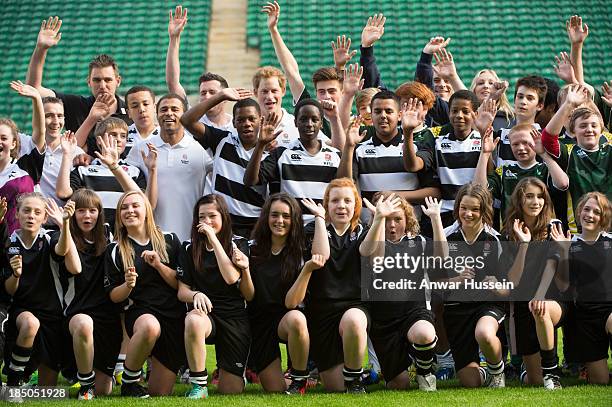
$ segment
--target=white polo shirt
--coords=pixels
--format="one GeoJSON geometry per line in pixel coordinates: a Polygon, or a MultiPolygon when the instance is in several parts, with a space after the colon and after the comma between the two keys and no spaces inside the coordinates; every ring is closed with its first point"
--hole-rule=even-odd
{"type": "MultiPolygon", "coordinates": [[[[206,167],[212,165],[210,156],[192,137],[184,136],[180,142],[172,146],[162,141],[161,134],[146,140],[156,146],[158,151],[157,166],[158,200],[154,214],[156,223],[164,231],[176,233],[181,240],[189,240],[190,236],[193,208],[196,202],[204,193],[206,167]]],[[[146,143],[139,143],[132,148],[127,158],[128,163],[136,166],[144,172],[149,183],[149,174],[140,154],[141,150],[148,154],[146,143]]]]}
{"type": "MultiPolygon", "coordinates": [[[[63,155],[63,150],[60,143],[53,151],[47,144],[45,150],[45,155],[43,167],[39,185],[35,187],[35,190],[39,190],[44,196],[53,198],[60,207],[64,205],[64,201],[60,199],[56,196],[56,186],[63,155]]],[[[76,146],[70,163],[77,156],[85,153],[80,147],[76,146]]],[[[28,151],[31,151],[35,147],[30,139],[31,146],[28,151]]],[[[71,165],[71,171],[74,167],[71,165]]]]}

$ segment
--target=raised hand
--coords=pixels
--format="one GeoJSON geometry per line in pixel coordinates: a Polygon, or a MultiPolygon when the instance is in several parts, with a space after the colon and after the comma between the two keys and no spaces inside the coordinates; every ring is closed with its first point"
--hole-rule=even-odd
{"type": "Polygon", "coordinates": [[[612,82],[611,80],[609,84],[605,82],[603,83],[602,88],[602,94],[601,98],[608,106],[612,107],[612,82]]]}
{"type": "Polygon", "coordinates": [[[506,81],[499,81],[494,83],[493,84],[493,88],[490,97],[493,101],[498,101],[504,93],[505,93],[509,86],[509,83],[506,81]]]}
{"type": "Polygon", "coordinates": [[[582,17],[575,15],[571,16],[569,21],[566,21],[566,28],[570,42],[573,44],[580,44],[584,42],[587,37],[589,33],[589,29],[587,24],[582,22],[582,17]]]}
{"type": "Polygon", "coordinates": [[[38,36],[36,45],[44,49],[48,49],[57,45],[61,39],[61,33],[59,32],[62,24],[62,20],[60,20],[58,16],[53,17],[49,17],[47,20],[43,20],[41,26],[38,36]]]}
{"type": "Polygon", "coordinates": [[[485,132],[493,123],[497,110],[497,105],[496,101],[491,98],[487,98],[482,102],[477,111],[476,115],[472,114],[474,121],[474,125],[479,132],[485,132]]]}
{"type": "Polygon", "coordinates": [[[69,220],[71,218],[75,211],[75,201],[71,200],[68,200],[63,209],[62,220],[65,222],[69,220]]]}
{"type": "Polygon", "coordinates": [[[129,267],[126,271],[124,275],[125,282],[127,287],[131,289],[135,287],[138,275],[136,272],[135,267],[129,267]]]}
{"type": "Polygon", "coordinates": [[[434,57],[436,62],[433,68],[436,73],[443,79],[448,79],[457,76],[456,68],[452,54],[444,48],[439,51],[434,53],[434,57]]]}
{"type": "Polygon", "coordinates": [[[500,138],[493,139],[493,127],[491,126],[483,133],[481,141],[481,152],[486,154],[490,154],[494,152],[500,140],[500,138]]]}
{"type": "Polygon", "coordinates": [[[401,204],[401,199],[392,192],[386,199],[381,196],[377,202],[376,207],[375,217],[377,216],[380,218],[386,218],[392,215],[396,211],[400,208],[401,204]]]}
{"type": "Polygon", "coordinates": [[[305,267],[307,267],[312,271],[317,270],[321,268],[325,265],[326,261],[323,255],[317,254],[313,254],[311,258],[311,259],[306,262],[305,267]]]}
{"type": "Polygon", "coordinates": [[[11,257],[9,261],[12,271],[14,277],[19,278],[21,278],[20,277],[22,273],[22,256],[20,255],[16,255],[12,257],[11,257]]]}
{"type": "Polygon", "coordinates": [[[275,132],[277,126],[281,118],[274,112],[270,112],[266,117],[262,117],[262,122],[259,133],[258,142],[265,145],[275,140],[279,133],[280,132],[275,132]]]}
{"type": "Polygon", "coordinates": [[[141,256],[146,263],[152,267],[156,269],[158,269],[161,264],[160,256],[159,255],[156,251],[150,250],[146,250],[142,252],[141,256]]]}
{"type": "Polygon", "coordinates": [[[277,1],[272,2],[267,2],[267,4],[262,7],[262,11],[268,15],[267,22],[268,29],[271,30],[276,29],[279,20],[280,14],[280,6],[277,1]]]}
{"type": "Polygon", "coordinates": [[[355,56],[357,52],[356,50],[350,51],[351,39],[346,37],[347,36],[343,35],[338,37],[336,42],[332,41],[331,44],[333,51],[334,64],[337,68],[342,68],[355,56]]]}
{"type": "Polygon", "coordinates": [[[213,307],[211,302],[209,298],[204,294],[201,292],[197,292],[193,297],[193,303],[194,309],[199,311],[205,314],[207,314],[211,311],[213,307]]]}
{"type": "Polygon", "coordinates": [[[109,116],[110,116],[110,108],[114,101],[115,96],[110,94],[105,93],[99,95],[96,99],[90,110],[89,115],[93,118],[98,121],[102,120],[109,116]]]}
{"type": "Polygon", "coordinates": [[[148,154],[145,154],[144,150],[141,150],[140,152],[145,166],[150,172],[156,169],[157,163],[158,152],[155,146],[151,143],[147,143],[148,154]]]}
{"type": "Polygon", "coordinates": [[[514,219],[513,228],[513,230],[519,240],[519,242],[523,243],[527,243],[531,241],[531,234],[529,229],[523,222],[518,219],[514,219]]]}
{"type": "Polygon", "coordinates": [[[240,270],[245,270],[249,268],[249,260],[248,258],[243,252],[236,248],[234,248],[232,254],[232,263],[240,270]]]}
{"type": "Polygon", "coordinates": [[[555,64],[553,64],[554,71],[559,78],[566,83],[570,84],[573,83],[578,83],[578,80],[576,78],[574,69],[571,63],[570,56],[565,52],[560,52],[559,56],[555,56],[555,64]]]}
{"type": "Polygon", "coordinates": [[[5,197],[1,197],[0,200],[0,224],[4,219],[5,214],[6,216],[8,206],[7,201],[5,197]]]}
{"type": "Polygon", "coordinates": [[[45,202],[46,210],[47,215],[50,220],[58,226],[62,228],[63,222],[63,209],[58,206],[54,199],[50,198],[46,198],[45,202]]]}
{"type": "Polygon", "coordinates": [[[109,168],[113,168],[117,163],[119,159],[119,154],[117,150],[117,142],[115,138],[110,136],[106,133],[102,136],[98,136],[97,141],[100,147],[100,151],[95,151],[97,158],[105,165],[109,168]]]}
{"type": "Polygon", "coordinates": [[[18,80],[10,82],[10,87],[19,94],[26,97],[33,99],[40,97],[40,94],[37,89],[29,85],[25,84],[18,80]]]}
{"type": "Polygon", "coordinates": [[[570,242],[572,239],[571,232],[568,230],[564,235],[563,230],[563,228],[561,224],[555,222],[555,223],[552,224],[550,231],[550,237],[553,241],[560,242],[570,242]]]}
{"type": "Polygon", "coordinates": [[[359,131],[360,127],[363,122],[363,118],[360,116],[356,116],[350,123],[348,129],[346,133],[346,144],[350,147],[354,147],[363,140],[367,133],[367,130],[364,130],[360,135],[359,131]]]}
{"type": "MultiPolygon", "coordinates": [[[[374,216],[376,212],[376,206],[366,198],[363,198],[362,201],[364,205],[370,212],[372,216],[374,216]]],[[[376,196],[375,195],[372,199],[376,201],[376,196]]]]}
{"type": "Polygon", "coordinates": [[[410,98],[407,103],[404,103],[401,110],[401,126],[405,136],[408,133],[412,133],[413,130],[421,124],[421,120],[419,117],[419,111],[423,110],[423,105],[421,101],[415,98],[410,98]]]}
{"type": "Polygon", "coordinates": [[[422,212],[430,218],[437,216],[440,216],[441,210],[442,202],[436,198],[430,197],[425,197],[425,206],[421,205],[422,212]]]}
{"type": "Polygon", "coordinates": [[[175,38],[180,36],[187,22],[187,16],[188,10],[187,8],[183,9],[182,5],[177,5],[175,9],[174,16],[171,9],[169,12],[169,16],[168,31],[170,37],[175,38]]]}
{"type": "Polygon", "coordinates": [[[545,149],[542,143],[541,137],[542,137],[541,133],[536,129],[532,128],[530,132],[534,142],[533,145],[529,145],[529,147],[533,149],[536,154],[539,155],[545,154],[545,149]]]}
{"type": "Polygon", "coordinates": [[[423,53],[428,54],[433,54],[439,51],[447,46],[451,40],[451,38],[443,39],[445,37],[437,36],[431,38],[429,42],[427,43],[423,49],[423,53]]]}
{"type": "Polygon", "coordinates": [[[589,94],[587,88],[581,85],[572,85],[566,89],[568,89],[566,98],[565,102],[569,104],[574,107],[577,107],[584,103],[586,103],[589,98],[589,94]]]}
{"type": "Polygon", "coordinates": [[[331,118],[336,118],[338,115],[338,107],[336,103],[332,100],[323,100],[321,101],[320,102],[322,107],[325,113],[326,117],[331,118]]]}
{"type": "Polygon", "coordinates": [[[224,88],[221,92],[226,100],[237,101],[253,97],[252,91],[247,89],[241,88],[224,88]]]}
{"type": "Polygon", "coordinates": [[[69,156],[69,157],[73,157],[75,151],[77,146],[77,142],[76,137],[74,133],[68,130],[60,138],[60,143],[63,153],[69,156]]]}
{"type": "Polygon", "coordinates": [[[363,72],[363,67],[359,66],[359,64],[349,64],[348,68],[344,70],[343,91],[345,93],[354,95],[358,91],[362,89],[364,82],[362,78],[363,72]]]}
{"type": "Polygon", "coordinates": [[[325,219],[326,212],[323,206],[319,203],[315,203],[315,201],[310,198],[306,198],[301,200],[301,202],[305,208],[309,210],[315,217],[319,216],[325,219]]]}
{"type": "Polygon", "coordinates": [[[365,26],[362,31],[361,38],[361,45],[364,47],[370,47],[374,45],[383,36],[384,32],[384,26],[386,19],[383,14],[376,14],[373,16],[368,18],[368,20],[365,26]]]}

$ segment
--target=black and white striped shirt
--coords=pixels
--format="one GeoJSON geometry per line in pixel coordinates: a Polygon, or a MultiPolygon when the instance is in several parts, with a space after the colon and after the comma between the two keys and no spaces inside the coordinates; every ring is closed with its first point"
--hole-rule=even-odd
{"type": "Polygon", "coordinates": [[[362,196],[370,200],[377,191],[412,191],[424,187],[434,185],[432,170],[421,171],[417,173],[406,172],[403,163],[403,135],[399,132],[393,139],[385,144],[376,134],[370,139],[357,145],[354,156],[353,168],[356,168],[362,196]]]}
{"type": "MultiPolygon", "coordinates": [[[[321,148],[316,154],[310,155],[299,139],[287,147],[278,147],[270,153],[268,157],[262,161],[259,173],[259,180],[264,184],[280,182],[280,190],[289,194],[299,200],[303,198],[310,198],[318,203],[322,202],[325,190],[329,182],[335,178],[340,161],[340,150],[327,145],[320,140],[321,148]]],[[[304,214],[304,221],[308,222],[314,218],[307,210],[304,214]]]]}
{"type": "MultiPolygon", "coordinates": [[[[99,159],[94,159],[89,166],[80,166],[71,171],[70,176],[70,186],[73,191],[83,188],[87,188],[96,192],[100,198],[104,211],[105,221],[114,227],[114,222],[117,203],[124,192],[122,187],[113,174],[99,159]]],[[[146,189],[146,181],[145,176],[138,167],[129,164],[122,159],[118,163],[131,179],[132,178],[141,189],[146,189]]]]}
{"type": "Polygon", "coordinates": [[[141,135],[136,126],[134,122],[128,128],[128,132],[126,144],[124,152],[121,156],[126,157],[133,146],[152,137],[159,135],[160,129],[158,125],[155,129],[151,132],[147,138],[145,138],[141,135]]]}
{"type": "MultiPolygon", "coordinates": [[[[513,154],[509,137],[509,134],[512,128],[502,128],[494,132],[494,138],[500,138],[496,151],[496,162],[495,164],[496,168],[502,167],[504,165],[513,165],[517,164],[516,159],[513,154]]],[[[538,130],[542,130],[541,129],[540,125],[536,123],[532,123],[533,127],[538,130]]],[[[540,156],[536,156],[536,159],[541,162],[540,156]]]]}
{"type": "Polygon", "coordinates": [[[436,137],[433,149],[417,150],[417,155],[423,159],[426,169],[433,169],[440,183],[442,202],[441,212],[448,212],[453,210],[455,196],[460,187],[473,181],[481,149],[481,136],[475,129],[463,140],[457,139],[450,124],[439,128],[431,129],[436,137]]]}
{"type": "MultiPolygon", "coordinates": [[[[213,156],[213,174],[212,189],[214,193],[221,195],[225,198],[232,220],[232,226],[241,228],[253,227],[259,216],[265,200],[266,190],[265,185],[261,184],[249,187],[244,185],[243,178],[254,149],[246,150],[237,135],[232,133],[209,126],[207,126],[206,138],[197,140],[203,148],[212,150],[213,156]]],[[[269,154],[264,152],[262,160],[269,154]]]]}

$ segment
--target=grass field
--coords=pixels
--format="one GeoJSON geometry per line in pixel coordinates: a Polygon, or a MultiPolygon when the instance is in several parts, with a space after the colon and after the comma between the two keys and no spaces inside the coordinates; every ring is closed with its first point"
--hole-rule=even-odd
{"type": "MultiPolygon", "coordinates": [[[[121,398],[117,388],[110,397],[99,397],[94,403],[101,406],[118,406],[127,407],[135,405],[148,405],[154,407],[184,405],[195,405],[202,402],[209,406],[288,406],[357,406],[366,405],[370,407],[379,406],[433,405],[456,406],[514,406],[518,405],[535,406],[612,406],[612,386],[591,386],[572,378],[562,379],[564,389],[554,392],[535,387],[521,387],[517,381],[509,381],[506,389],[461,389],[456,380],[438,382],[438,391],[434,393],[419,392],[415,383],[408,391],[387,391],[381,383],[368,388],[369,394],[363,395],[325,394],[320,386],[311,390],[304,396],[289,396],[264,393],[259,385],[248,385],[243,394],[235,396],[218,395],[214,386],[210,385],[210,397],[206,400],[196,401],[186,400],[183,396],[190,386],[183,384],[176,384],[174,396],[140,400],[121,398]]],[[[75,400],[77,390],[72,388],[70,400],[54,401],[28,401],[27,405],[46,407],[70,407],[80,405],[85,402],[75,400]]],[[[215,366],[215,354],[213,346],[208,346],[207,369],[211,374],[215,366]]],[[[284,345],[281,350],[285,362],[284,345]]]]}

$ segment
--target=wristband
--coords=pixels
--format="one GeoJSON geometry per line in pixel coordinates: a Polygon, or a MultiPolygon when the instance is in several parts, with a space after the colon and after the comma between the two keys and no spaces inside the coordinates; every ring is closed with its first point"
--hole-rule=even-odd
{"type": "Polygon", "coordinates": [[[323,216],[319,215],[315,215],[315,218],[319,217],[320,218],[324,220],[325,222],[325,218],[323,216]]]}
{"type": "Polygon", "coordinates": [[[195,292],[192,298],[192,302],[194,302],[195,298],[195,296],[198,294],[202,294],[200,293],[202,292],[198,291],[196,292],[195,292]]]}
{"type": "Polygon", "coordinates": [[[113,167],[109,167],[110,172],[111,171],[114,171],[118,169],[119,168],[119,164],[118,163],[113,167]]]}

